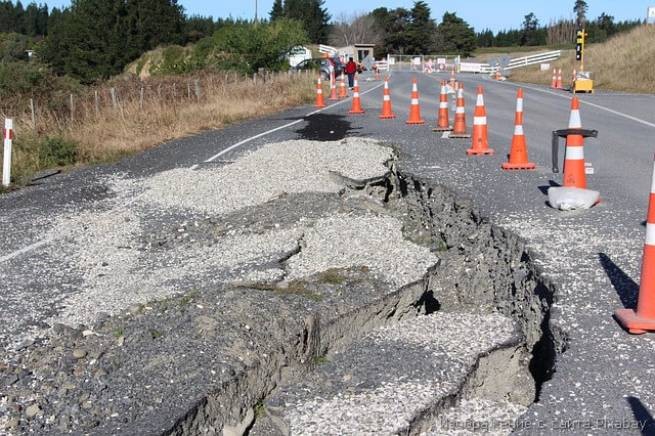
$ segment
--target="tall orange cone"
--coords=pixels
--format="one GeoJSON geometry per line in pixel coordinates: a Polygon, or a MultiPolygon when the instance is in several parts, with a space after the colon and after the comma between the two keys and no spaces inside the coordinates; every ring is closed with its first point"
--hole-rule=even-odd
{"type": "MultiPolygon", "coordinates": [[[[563,187],[572,187],[586,189],[586,178],[584,152],[584,137],[581,135],[567,135],[566,143],[565,156],[563,175],[563,187]]],[[[582,127],[579,109],[579,101],[577,97],[573,97],[571,104],[571,110],[569,124],[569,129],[581,129],[582,127]]]]}
{"type": "Polygon", "coordinates": [[[348,93],[347,88],[345,82],[344,74],[342,73],[340,77],[339,85],[338,90],[338,95],[339,99],[343,99],[348,97],[348,93]]]}
{"type": "Polygon", "coordinates": [[[353,97],[351,109],[348,113],[352,115],[364,114],[365,112],[361,105],[360,90],[359,91],[358,78],[355,76],[353,92],[353,97]]]}
{"type": "Polygon", "coordinates": [[[528,161],[527,145],[523,129],[523,90],[519,87],[517,94],[515,124],[515,128],[509,155],[508,162],[502,164],[502,169],[507,170],[531,170],[535,169],[535,164],[528,161]]]}
{"type": "Polygon", "coordinates": [[[651,186],[647,216],[645,244],[643,250],[640,283],[637,306],[636,310],[630,309],[620,309],[615,311],[614,314],[619,323],[632,334],[643,334],[649,331],[655,331],[655,166],[654,168],[651,186]]]}
{"type": "Polygon", "coordinates": [[[484,90],[482,86],[478,86],[477,91],[477,99],[474,114],[472,145],[470,149],[467,150],[467,155],[493,155],[494,151],[488,147],[488,132],[486,112],[483,95],[484,90]]]}
{"type": "Polygon", "coordinates": [[[320,76],[317,81],[316,99],[315,106],[315,107],[320,108],[322,108],[326,106],[323,94],[322,83],[320,76]]]}
{"type": "Polygon", "coordinates": [[[406,123],[412,125],[421,125],[426,123],[421,117],[420,105],[419,100],[419,95],[416,78],[412,78],[412,88],[410,109],[409,113],[409,117],[406,123]]]}
{"type": "Polygon", "coordinates": [[[561,67],[558,71],[556,87],[558,89],[563,89],[562,74],[562,70],[561,67]]]}
{"type": "Polygon", "coordinates": [[[328,99],[333,101],[338,100],[337,92],[336,79],[334,72],[332,72],[330,78],[330,95],[328,99]]]}
{"type": "Polygon", "coordinates": [[[450,87],[454,89],[456,88],[456,80],[455,67],[454,65],[451,71],[450,83],[450,87]]]}
{"type": "Polygon", "coordinates": [[[555,69],[553,69],[553,73],[551,83],[551,89],[556,89],[557,87],[557,70],[555,69]]]}
{"type": "Polygon", "coordinates": [[[446,85],[447,87],[447,81],[441,81],[440,98],[438,114],[438,120],[437,127],[432,131],[441,132],[448,131],[452,130],[449,123],[449,118],[448,99],[446,85]]]}
{"type": "Polygon", "coordinates": [[[469,138],[472,136],[466,132],[466,123],[465,104],[463,83],[458,83],[456,106],[455,118],[453,131],[450,133],[449,138],[469,138]]]}
{"type": "Polygon", "coordinates": [[[381,112],[379,116],[380,119],[392,119],[396,117],[392,109],[392,105],[389,86],[388,83],[388,76],[384,81],[384,86],[383,103],[381,112]]]}

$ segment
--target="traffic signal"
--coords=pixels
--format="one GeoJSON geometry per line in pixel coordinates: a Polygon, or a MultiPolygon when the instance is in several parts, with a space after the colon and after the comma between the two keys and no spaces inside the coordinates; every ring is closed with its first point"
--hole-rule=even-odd
{"type": "Polygon", "coordinates": [[[577,31],[576,44],[576,59],[577,61],[581,61],[582,59],[585,40],[585,33],[582,29],[577,31]]]}

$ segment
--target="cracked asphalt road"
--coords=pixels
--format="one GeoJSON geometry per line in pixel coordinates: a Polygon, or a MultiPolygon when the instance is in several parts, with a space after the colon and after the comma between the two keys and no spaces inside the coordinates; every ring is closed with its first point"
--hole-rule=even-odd
{"type": "MultiPolygon", "coordinates": [[[[175,168],[220,164],[268,143],[292,139],[336,140],[348,136],[369,137],[396,144],[401,152],[400,169],[445,185],[464,196],[472,198],[490,220],[523,236],[537,253],[536,260],[558,286],[551,322],[559,325],[568,335],[568,348],[558,361],[555,376],[543,386],[539,402],[528,408],[521,433],[537,434],[615,434],[620,430],[628,434],[644,434],[655,429],[652,416],[655,411],[655,364],[652,357],[655,346],[653,336],[631,337],[612,320],[613,309],[634,305],[640,266],[646,208],[652,168],[655,96],[603,93],[580,96],[583,127],[600,130],[598,139],[588,141],[584,153],[596,172],[588,178],[589,187],[601,192],[602,204],[586,212],[563,213],[548,208],[544,188],[562,179],[549,171],[551,131],[567,126],[570,94],[531,85],[525,85],[525,130],[531,159],[539,165],[535,172],[506,173],[499,170],[510,144],[513,125],[516,84],[495,82],[477,76],[460,75],[466,89],[467,121],[471,123],[475,85],[484,84],[491,145],[497,152],[494,157],[466,158],[467,140],[447,140],[430,130],[436,122],[439,76],[418,75],[423,116],[432,125],[406,126],[412,73],[396,72],[390,82],[397,120],[383,121],[376,119],[382,99],[381,87],[363,95],[364,116],[347,116],[348,103],[333,107],[293,125],[256,138],[221,155],[213,164],[202,162],[237,143],[302,118],[314,109],[306,107],[168,143],[115,165],[82,169],[41,181],[38,185],[0,197],[1,224],[0,245],[3,314],[20,318],[23,298],[28,293],[36,302],[41,294],[66,296],[67,286],[54,289],[38,275],[18,287],[6,278],[17,265],[30,271],[30,265],[64,271],[47,253],[48,242],[18,256],[15,252],[42,240],[54,217],[73,208],[97,208],[96,200],[111,199],[113,193],[105,191],[105,179],[118,173],[130,179],[175,168]],[[636,419],[645,423],[645,430],[628,425],[636,419]]],[[[45,318],[26,319],[20,329],[43,326],[45,318]]],[[[380,83],[362,81],[364,93],[380,83]]],[[[45,316],[59,311],[55,304],[45,316]]]]}

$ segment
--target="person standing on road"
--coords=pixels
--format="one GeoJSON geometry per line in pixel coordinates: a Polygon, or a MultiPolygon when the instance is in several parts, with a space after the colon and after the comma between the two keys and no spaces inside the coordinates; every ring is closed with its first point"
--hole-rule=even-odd
{"type": "Polygon", "coordinates": [[[354,86],[354,78],[357,71],[357,66],[352,57],[350,57],[348,62],[346,65],[344,70],[348,77],[349,87],[352,90],[354,86]]]}

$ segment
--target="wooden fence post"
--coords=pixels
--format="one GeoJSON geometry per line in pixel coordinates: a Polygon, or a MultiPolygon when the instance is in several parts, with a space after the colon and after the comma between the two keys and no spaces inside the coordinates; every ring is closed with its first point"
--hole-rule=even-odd
{"type": "Polygon", "coordinates": [[[140,90],[139,106],[141,110],[143,109],[144,93],[144,87],[142,86],[140,90]]]}
{"type": "Polygon", "coordinates": [[[34,99],[32,98],[30,98],[30,106],[31,114],[32,126],[35,131],[36,129],[36,119],[35,110],[34,99]]]}
{"type": "Polygon", "coordinates": [[[112,99],[112,103],[113,109],[116,109],[117,105],[117,102],[116,91],[114,87],[113,86],[110,90],[111,97],[112,99]]]}
{"type": "Polygon", "coordinates": [[[95,113],[96,117],[99,116],[99,97],[98,92],[96,89],[94,92],[94,103],[95,113]]]}
{"type": "Polygon", "coordinates": [[[73,94],[70,94],[70,118],[71,122],[74,122],[74,115],[75,111],[74,102],[74,98],[73,94]]]}
{"type": "Polygon", "coordinates": [[[195,79],[195,84],[194,82],[195,88],[195,92],[196,100],[198,101],[200,100],[201,92],[200,82],[199,79],[195,79]]]}

